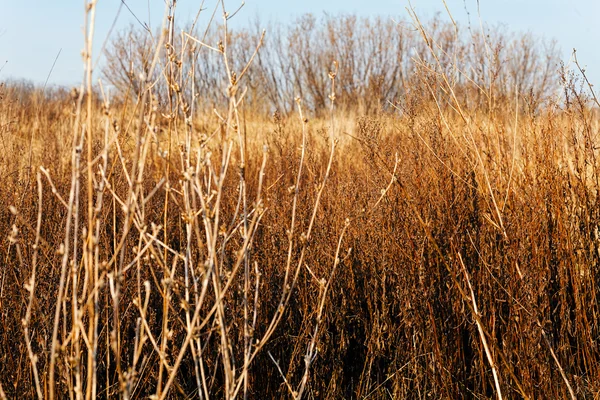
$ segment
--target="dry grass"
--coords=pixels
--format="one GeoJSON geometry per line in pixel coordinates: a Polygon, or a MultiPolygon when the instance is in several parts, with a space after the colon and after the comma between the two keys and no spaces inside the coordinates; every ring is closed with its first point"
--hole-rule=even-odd
{"type": "MultiPolygon", "coordinates": [[[[0,398],[297,398],[334,399],[440,398],[598,398],[600,394],[599,310],[600,248],[598,107],[581,73],[548,74],[544,87],[517,86],[502,62],[501,49],[471,36],[476,45],[461,47],[452,24],[431,32],[413,16],[424,47],[415,55],[403,85],[382,107],[382,91],[365,88],[354,94],[344,82],[349,65],[362,65],[328,57],[326,52],[305,54],[326,88],[324,105],[315,100],[322,91],[301,78],[310,98],[265,118],[266,103],[244,102],[245,82],[266,75],[268,56],[257,61],[261,35],[233,61],[226,40],[178,37],[171,18],[145,54],[145,76],[110,100],[102,86],[94,87],[89,74],[79,91],[44,90],[10,83],[0,87],[0,210],[2,267],[0,281],[0,398]],[[221,58],[221,101],[208,113],[185,57],[196,52],[212,52],[221,58]],[[474,59],[483,62],[481,71],[468,70],[474,59]],[[562,91],[547,95],[553,79],[562,91]]],[[[356,28],[349,16],[337,25],[333,18],[323,25],[336,38],[337,27],[356,28]]],[[[268,91],[275,91],[282,76],[274,73],[268,91]]],[[[86,19],[93,21],[94,2],[86,19]]],[[[227,32],[227,21],[215,32],[227,32]]]]}

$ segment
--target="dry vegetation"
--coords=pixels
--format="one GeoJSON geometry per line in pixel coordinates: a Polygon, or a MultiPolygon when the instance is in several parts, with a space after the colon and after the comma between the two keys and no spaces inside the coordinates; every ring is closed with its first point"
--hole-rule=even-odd
{"type": "MultiPolygon", "coordinates": [[[[598,292],[600,276],[600,179],[598,103],[582,72],[558,67],[555,50],[531,37],[494,30],[483,33],[438,20],[422,24],[415,15],[401,22],[352,17],[302,17],[289,26],[274,25],[263,38],[261,31],[228,31],[226,17],[220,25],[175,27],[175,5],[167,4],[164,29],[155,34],[136,28],[117,36],[108,49],[103,81],[115,85],[111,95],[103,84],[93,84],[89,56],[84,86],[72,91],[7,82],[0,87],[0,257],[0,398],[251,398],[371,399],[406,398],[599,398],[600,392],[598,292]]],[[[87,13],[86,54],[91,51],[93,1],[87,13]]]]}

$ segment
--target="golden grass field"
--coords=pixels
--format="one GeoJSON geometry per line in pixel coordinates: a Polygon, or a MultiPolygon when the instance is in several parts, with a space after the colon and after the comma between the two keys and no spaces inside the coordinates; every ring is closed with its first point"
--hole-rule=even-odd
{"type": "Polygon", "coordinates": [[[81,87],[72,90],[5,81],[0,88],[0,381],[0,398],[247,399],[377,399],[600,398],[600,351],[599,344],[600,216],[599,103],[578,64],[560,68],[553,49],[530,37],[495,31],[486,36],[437,20],[423,23],[413,14],[409,31],[394,28],[396,23],[350,16],[319,18],[304,16],[290,26],[275,25],[274,32],[228,31],[227,24],[177,29],[171,17],[149,41],[138,28],[119,35],[108,48],[100,81],[92,75],[90,30],[85,43],[86,74],[81,87]]]}

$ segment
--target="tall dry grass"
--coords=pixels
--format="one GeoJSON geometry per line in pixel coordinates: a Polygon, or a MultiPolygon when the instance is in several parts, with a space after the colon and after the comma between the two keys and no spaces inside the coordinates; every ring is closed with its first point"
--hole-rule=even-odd
{"type": "Polygon", "coordinates": [[[175,28],[175,2],[166,4],[164,28],[141,49],[144,61],[131,72],[116,95],[91,79],[94,1],[86,13],[86,73],[83,86],[72,92],[7,83],[0,88],[0,175],[1,255],[3,262],[0,286],[0,398],[382,398],[596,398],[600,393],[598,335],[599,223],[598,103],[581,70],[553,72],[552,54],[536,56],[525,39],[505,48],[479,32],[462,37],[458,27],[422,24],[414,14],[411,22],[419,52],[381,54],[393,68],[410,65],[388,89],[361,84],[362,54],[353,55],[350,32],[378,43],[380,23],[350,17],[300,20],[290,36],[246,35],[246,51],[237,52],[221,2],[222,24],[203,37],[193,26],[183,33],[175,28]],[[320,31],[330,32],[330,43],[285,54],[268,45],[268,40],[300,46],[320,31]],[[215,74],[210,94],[196,77],[208,71],[215,74]],[[252,89],[260,76],[268,96],[252,89]],[[284,83],[286,71],[296,71],[293,83],[284,83]],[[305,92],[291,103],[289,98],[300,86],[305,92]],[[407,64],[395,65],[398,54],[408,57],[407,64]]]}

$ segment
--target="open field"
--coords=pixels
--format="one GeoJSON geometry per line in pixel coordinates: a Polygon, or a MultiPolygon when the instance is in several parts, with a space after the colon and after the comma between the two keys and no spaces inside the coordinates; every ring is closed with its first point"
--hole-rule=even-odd
{"type": "Polygon", "coordinates": [[[151,40],[133,28],[110,44],[101,83],[92,80],[90,57],[83,86],[72,90],[5,81],[0,88],[0,398],[198,398],[419,399],[524,398],[533,399],[600,398],[600,118],[598,101],[577,63],[572,71],[559,66],[553,49],[534,38],[495,31],[486,35],[437,20],[422,23],[415,15],[396,31],[394,23],[351,17],[301,18],[289,27],[275,26],[273,35],[249,31],[229,32],[226,24],[181,30],[169,19],[151,40]]]}

